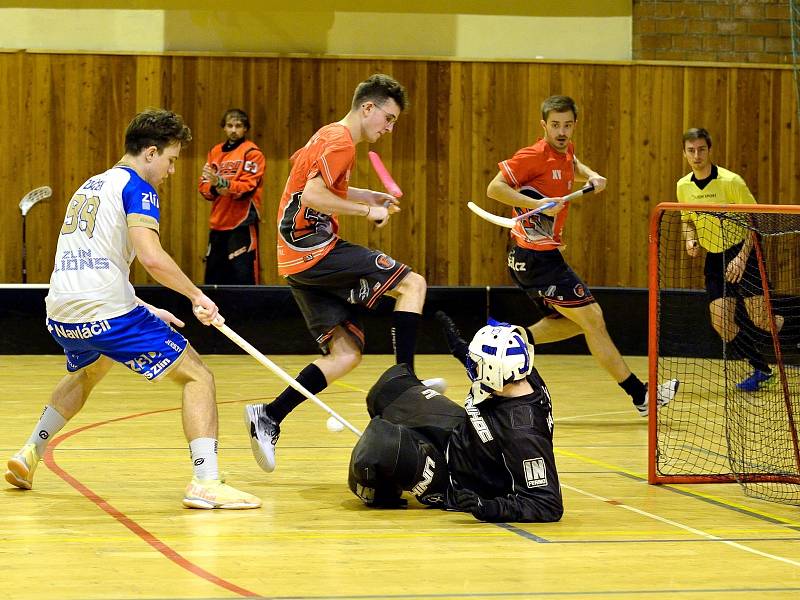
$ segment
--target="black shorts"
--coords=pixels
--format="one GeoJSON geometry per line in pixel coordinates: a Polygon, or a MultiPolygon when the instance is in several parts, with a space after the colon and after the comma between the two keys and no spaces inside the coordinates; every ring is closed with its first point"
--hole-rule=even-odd
{"type": "Polygon", "coordinates": [[[328,254],[313,266],[302,272],[287,276],[287,281],[306,322],[308,328],[324,353],[335,328],[340,325],[354,338],[362,351],[364,346],[364,331],[357,307],[373,308],[379,299],[387,292],[395,288],[411,271],[410,267],[381,252],[339,240],[328,254]]]}
{"type": "Polygon", "coordinates": [[[704,270],[705,284],[709,302],[725,297],[744,298],[764,295],[764,290],[755,249],[751,250],[747,260],[742,278],[738,283],[725,282],[725,272],[728,266],[741,251],[742,242],[722,252],[716,253],[707,252],[705,261],[704,270]]]}
{"type": "Polygon", "coordinates": [[[593,304],[595,300],[589,288],[569,266],[558,249],[539,251],[513,246],[508,255],[508,267],[511,278],[534,302],[543,302],[548,308],[553,305],[572,308],[593,304]]]}
{"type": "Polygon", "coordinates": [[[205,284],[210,285],[254,285],[258,283],[258,272],[257,251],[258,245],[257,224],[250,224],[240,226],[231,230],[210,230],[206,257],[205,284]]]}

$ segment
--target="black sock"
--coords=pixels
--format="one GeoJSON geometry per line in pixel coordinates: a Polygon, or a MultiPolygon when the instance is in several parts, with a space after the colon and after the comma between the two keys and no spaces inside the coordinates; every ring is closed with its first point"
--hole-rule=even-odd
{"type": "Polygon", "coordinates": [[[647,389],[645,385],[635,374],[632,373],[627,379],[617,384],[632,398],[634,404],[641,405],[645,402],[645,397],[647,389]]]}
{"type": "Polygon", "coordinates": [[[771,369],[761,353],[760,353],[752,342],[748,340],[744,330],[740,329],[734,338],[728,343],[735,358],[743,358],[747,360],[753,368],[766,373],[771,373],[771,369]]]}
{"type": "Polygon", "coordinates": [[[417,313],[402,311],[394,311],[393,316],[392,338],[396,360],[397,364],[404,363],[408,364],[410,369],[414,372],[414,357],[418,328],[421,316],[417,313]]]}
{"type": "MultiPolygon", "coordinates": [[[[273,418],[278,424],[295,408],[301,404],[306,398],[292,387],[287,387],[275,400],[266,406],[266,410],[269,416],[273,418]]],[[[312,363],[304,368],[295,379],[310,392],[315,395],[325,389],[328,385],[325,376],[318,366],[312,363]]]]}

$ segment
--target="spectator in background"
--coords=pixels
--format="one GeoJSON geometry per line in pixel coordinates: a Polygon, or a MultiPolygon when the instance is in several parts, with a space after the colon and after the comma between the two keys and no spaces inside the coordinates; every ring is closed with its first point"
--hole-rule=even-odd
{"type": "Polygon", "coordinates": [[[258,223],[260,219],[261,199],[265,161],[263,154],[256,144],[245,137],[250,127],[249,117],[242,109],[226,110],[220,122],[227,139],[211,148],[199,183],[200,194],[212,203],[209,225],[209,239],[206,259],[205,284],[254,285],[259,283],[258,237],[258,223]]]}

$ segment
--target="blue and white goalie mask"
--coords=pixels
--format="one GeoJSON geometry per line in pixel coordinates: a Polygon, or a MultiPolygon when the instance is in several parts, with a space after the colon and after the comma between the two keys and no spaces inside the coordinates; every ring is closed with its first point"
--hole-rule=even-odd
{"type": "Polygon", "coordinates": [[[532,371],[534,352],[534,347],[529,343],[527,333],[522,327],[508,324],[490,321],[489,325],[483,327],[476,333],[468,348],[467,373],[473,382],[472,389],[473,405],[481,402],[495,392],[501,391],[505,385],[525,378],[532,371]]]}

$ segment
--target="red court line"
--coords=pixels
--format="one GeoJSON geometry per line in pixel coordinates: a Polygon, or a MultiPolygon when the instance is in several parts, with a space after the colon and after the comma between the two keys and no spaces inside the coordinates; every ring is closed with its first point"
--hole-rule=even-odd
{"type": "Polygon", "coordinates": [[[73,436],[84,431],[110,423],[158,413],[180,410],[180,408],[173,408],[144,412],[90,424],[70,431],[57,437],[48,445],[43,460],[49,469],[84,496],[168,559],[193,574],[225,589],[245,597],[260,597],[260,595],[238,586],[207,571],[192,562],[180,554],[94,492],[63,469],[56,463],[53,452],[60,443],[73,436]]]}

